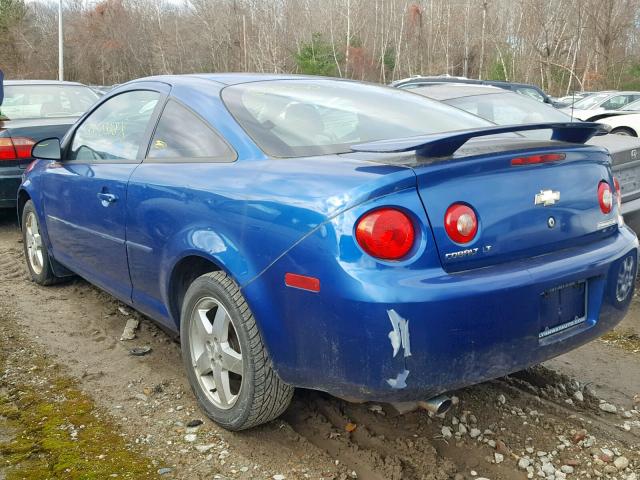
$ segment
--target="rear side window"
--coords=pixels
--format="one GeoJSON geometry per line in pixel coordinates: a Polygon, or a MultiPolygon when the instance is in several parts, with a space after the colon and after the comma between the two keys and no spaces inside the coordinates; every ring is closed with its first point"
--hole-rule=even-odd
{"type": "Polygon", "coordinates": [[[186,108],[174,101],[169,101],[165,107],[158,124],[150,146],[147,158],[152,159],[178,159],[183,158],[190,159],[204,158],[217,159],[221,161],[231,161],[235,160],[235,154],[225,142],[200,118],[186,108]]]}

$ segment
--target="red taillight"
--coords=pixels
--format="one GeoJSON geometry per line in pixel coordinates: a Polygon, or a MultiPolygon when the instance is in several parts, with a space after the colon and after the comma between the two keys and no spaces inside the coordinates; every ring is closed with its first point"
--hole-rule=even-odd
{"type": "Polygon", "coordinates": [[[457,203],[451,205],[447,210],[445,214],[445,229],[449,237],[456,243],[469,243],[475,236],[478,229],[478,224],[476,214],[472,208],[464,204],[457,203]]]}
{"type": "Polygon", "coordinates": [[[410,218],[402,211],[392,208],[382,208],[365,214],[358,222],[356,228],[356,238],[359,245],[370,255],[377,258],[388,260],[397,260],[402,258],[410,251],[414,244],[415,236],[414,226],[410,218]]]}
{"type": "Polygon", "coordinates": [[[0,160],[15,160],[17,157],[17,155],[12,142],[11,138],[2,137],[4,138],[0,138],[0,160]]]}
{"type": "Polygon", "coordinates": [[[621,208],[622,199],[621,188],[620,184],[617,178],[614,177],[614,186],[616,194],[616,198],[619,211],[621,208]]]}
{"type": "Polygon", "coordinates": [[[566,155],[562,153],[550,153],[552,154],[531,155],[533,156],[521,157],[515,158],[510,161],[513,166],[528,165],[546,163],[563,160],[566,158],[566,155]]]}
{"type": "Polygon", "coordinates": [[[605,215],[611,212],[613,205],[613,195],[610,187],[608,183],[604,181],[600,181],[598,188],[598,197],[599,203],[601,210],[605,215]]]}
{"type": "Polygon", "coordinates": [[[17,155],[17,159],[26,159],[31,158],[31,153],[33,145],[37,142],[32,139],[24,137],[18,137],[12,139],[17,155]]]}
{"type": "Polygon", "coordinates": [[[14,160],[31,158],[31,149],[36,142],[32,139],[24,137],[17,137],[13,138],[9,137],[2,137],[0,140],[0,161],[5,160],[14,160]]]}

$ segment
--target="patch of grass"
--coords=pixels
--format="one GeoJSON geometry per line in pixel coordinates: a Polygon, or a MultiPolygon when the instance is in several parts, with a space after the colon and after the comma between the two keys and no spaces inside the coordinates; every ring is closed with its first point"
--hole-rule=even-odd
{"type": "Polygon", "coordinates": [[[612,344],[627,351],[634,353],[640,353],[640,335],[629,331],[624,332],[615,330],[612,330],[601,337],[601,340],[608,344],[612,344]]]}
{"type": "Polygon", "coordinates": [[[27,350],[15,336],[0,335],[0,372],[6,372],[0,379],[0,429],[10,433],[0,438],[0,468],[8,480],[81,479],[85,480],[116,478],[154,478],[158,476],[149,459],[135,448],[128,446],[118,430],[109,420],[103,416],[90,397],[79,389],[75,382],[61,374],[58,368],[49,364],[44,356],[27,350]]]}

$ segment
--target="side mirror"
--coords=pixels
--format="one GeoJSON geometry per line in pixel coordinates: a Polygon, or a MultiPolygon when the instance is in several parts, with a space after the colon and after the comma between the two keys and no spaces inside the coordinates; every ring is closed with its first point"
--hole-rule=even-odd
{"type": "Polygon", "coordinates": [[[33,158],[47,160],[53,160],[57,161],[61,160],[61,147],[60,142],[58,138],[50,138],[39,141],[32,148],[31,155],[33,158]]]}

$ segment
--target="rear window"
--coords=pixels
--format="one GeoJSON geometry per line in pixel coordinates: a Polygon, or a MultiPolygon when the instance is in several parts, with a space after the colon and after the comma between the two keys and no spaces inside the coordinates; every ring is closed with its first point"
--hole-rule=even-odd
{"type": "Polygon", "coordinates": [[[4,85],[4,99],[0,109],[2,116],[12,120],[54,117],[72,117],[81,115],[99,98],[90,88],[78,85],[35,85],[4,85]]]}
{"type": "Polygon", "coordinates": [[[231,113],[264,152],[275,157],[308,156],[349,152],[353,144],[449,131],[490,126],[489,122],[452,107],[402,90],[347,81],[329,80],[279,80],[240,84],[225,88],[222,93],[223,100],[231,113]]]}
{"type": "Polygon", "coordinates": [[[532,88],[522,87],[516,87],[515,91],[520,94],[534,99],[535,100],[540,102],[544,102],[544,97],[536,90],[532,88]]]}
{"type": "Polygon", "coordinates": [[[524,124],[550,122],[571,122],[570,116],[550,106],[535,100],[507,92],[447,99],[446,103],[482,117],[499,125],[524,124]]]}

